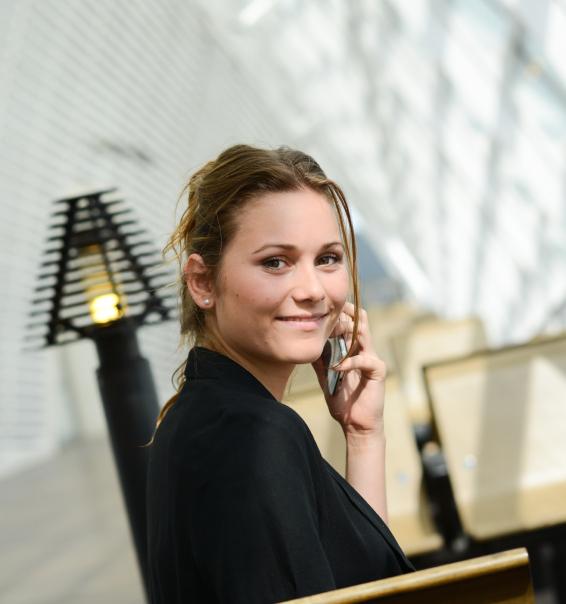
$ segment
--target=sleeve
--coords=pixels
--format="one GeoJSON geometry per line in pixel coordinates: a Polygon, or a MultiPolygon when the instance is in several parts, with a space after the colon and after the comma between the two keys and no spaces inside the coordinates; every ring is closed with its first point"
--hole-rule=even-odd
{"type": "Polygon", "coordinates": [[[271,604],[335,589],[334,578],[319,535],[319,513],[315,491],[316,461],[313,455],[305,426],[282,413],[255,415],[239,413],[222,418],[213,436],[217,439],[193,499],[195,507],[192,525],[193,554],[200,572],[221,604],[271,604]]]}

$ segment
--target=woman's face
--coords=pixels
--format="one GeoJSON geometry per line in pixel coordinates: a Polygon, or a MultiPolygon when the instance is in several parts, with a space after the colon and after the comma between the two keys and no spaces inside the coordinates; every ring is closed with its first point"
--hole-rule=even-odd
{"type": "Polygon", "coordinates": [[[332,203],[320,194],[307,189],[297,191],[269,194],[249,204],[239,217],[237,233],[225,252],[220,271],[214,298],[217,333],[224,345],[251,361],[266,362],[272,361],[294,364],[314,362],[320,356],[325,342],[334,328],[348,295],[349,281],[339,229],[332,203]]]}

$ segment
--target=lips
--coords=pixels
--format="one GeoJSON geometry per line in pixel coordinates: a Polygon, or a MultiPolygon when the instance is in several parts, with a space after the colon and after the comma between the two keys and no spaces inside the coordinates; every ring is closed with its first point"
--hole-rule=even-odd
{"type": "Polygon", "coordinates": [[[301,317],[279,317],[276,319],[283,321],[309,322],[317,321],[327,315],[323,314],[319,314],[317,315],[313,315],[301,317]]]}
{"type": "Polygon", "coordinates": [[[317,315],[299,316],[277,317],[278,321],[290,328],[305,332],[316,331],[324,324],[324,320],[327,315],[325,314],[315,314],[317,315]]]}

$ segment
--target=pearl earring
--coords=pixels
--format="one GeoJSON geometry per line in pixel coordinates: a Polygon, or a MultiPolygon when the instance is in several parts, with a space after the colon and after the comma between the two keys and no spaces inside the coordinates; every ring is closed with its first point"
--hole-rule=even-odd
{"type": "Polygon", "coordinates": [[[205,299],[204,302],[205,305],[209,305],[210,304],[210,300],[209,299],[205,299]]]}

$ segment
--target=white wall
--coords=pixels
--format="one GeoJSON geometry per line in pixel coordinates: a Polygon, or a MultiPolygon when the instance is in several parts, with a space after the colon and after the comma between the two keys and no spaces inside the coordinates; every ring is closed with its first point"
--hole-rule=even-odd
{"type": "MultiPolygon", "coordinates": [[[[0,478],[56,451],[65,442],[77,436],[95,437],[106,431],[94,374],[97,362],[93,344],[87,341],[32,354],[22,352],[30,308],[53,200],[64,197],[86,188],[97,190],[117,186],[159,250],[172,226],[175,199],[191,167],[216,155],[222,147],[237,141],[288,142],[277,129],[277,119],[260,100],[251,83],[213,41],[192,2],[145,0],[79,2],[71,0],[0,0],[0,270],[0,478]]],[[[143,328],[139,335],[144,355],[150,360],[162,403],[172,393],[170,378],[176,365],[177,324],[143,328]]]]}

